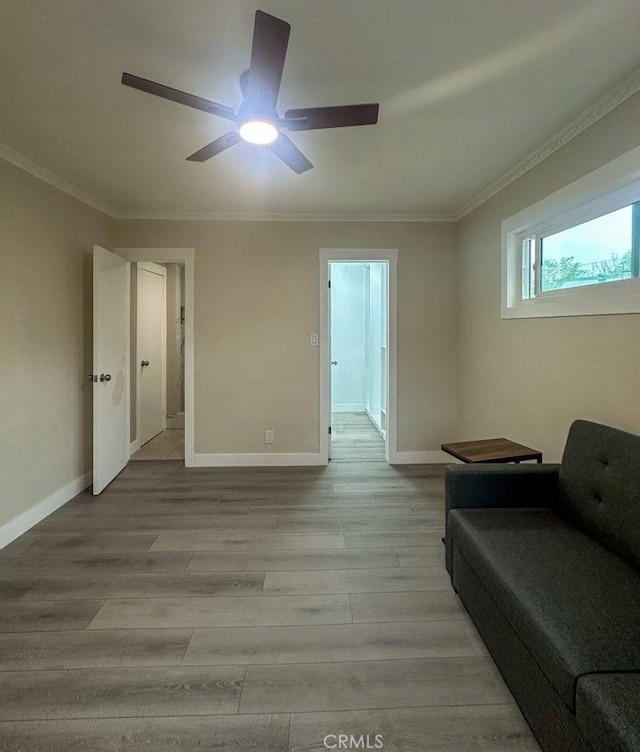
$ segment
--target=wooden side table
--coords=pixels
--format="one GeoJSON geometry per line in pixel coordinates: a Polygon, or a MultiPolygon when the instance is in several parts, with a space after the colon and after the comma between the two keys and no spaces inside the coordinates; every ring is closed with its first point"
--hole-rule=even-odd
{"type": "Polygon", "coordinates": [[[440,446],[443,451],[467,463],[496,463],[513,462],[518,463],[525,460],[534,460],[542,464],[542,452],[504,438],[487,439],[453,443],[445,443],[440,446]]]}

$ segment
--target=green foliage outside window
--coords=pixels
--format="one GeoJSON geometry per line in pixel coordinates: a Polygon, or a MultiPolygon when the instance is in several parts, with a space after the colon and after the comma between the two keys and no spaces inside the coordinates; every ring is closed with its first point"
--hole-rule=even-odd
{"type": "Polygon", "coordinates": [[[583,263],[577,262],[573,256],[556,259],[543,259],[541,267],[541,290],[546,291],[587,284],[593,284],[630,278],[632,274],[632,258],[631,249],[623,254],[612,253],[610,258],[593,262],[583,263]]]}

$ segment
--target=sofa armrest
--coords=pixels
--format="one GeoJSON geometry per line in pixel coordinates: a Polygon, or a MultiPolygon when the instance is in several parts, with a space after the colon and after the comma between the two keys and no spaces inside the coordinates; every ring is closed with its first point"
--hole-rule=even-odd
{"type": "Polygon", "coordinates": [[[516,464],[488,463],[480,464],[448,465],[445,471],[445,493],[446,513],[455,508],[510,507],[530,507],[553,506],[557,497],[560,464],[516,464]]]}
{"type": "Polygon", "coordinates": [[[557,499],[558,491],[559,464],[527,464],[477,463],[479,464],[448,465],[445,471],[445,560],[447,571],[452,575],[453,551],[453,544],[448,533],[449,510],[459,508],[532,507],[554,506],[557,499]]]}

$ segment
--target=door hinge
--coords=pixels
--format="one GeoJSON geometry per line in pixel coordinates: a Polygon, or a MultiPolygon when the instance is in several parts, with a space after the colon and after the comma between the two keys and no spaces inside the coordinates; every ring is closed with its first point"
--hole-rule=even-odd
{"type": "Polygon", "coordinates": [[[328,283],[328,288],[331,288],[331,280],[329,280],[328,283]]]}
{"type": "Polygon", "coordinates": [[[330,434],[332,433],[332,429],[330,425],[328,428],[328,433],[330,434]]]}

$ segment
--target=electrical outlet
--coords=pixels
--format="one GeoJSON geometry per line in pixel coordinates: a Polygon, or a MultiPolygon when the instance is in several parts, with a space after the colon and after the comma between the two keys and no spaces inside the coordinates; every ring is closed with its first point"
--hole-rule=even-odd
{"type": "Polygon", "coordinates": [[[273,444],[274,442],[274,431],[271,429],[266,429],[264,432],[264,443],[267,444],[273,444]]]}

